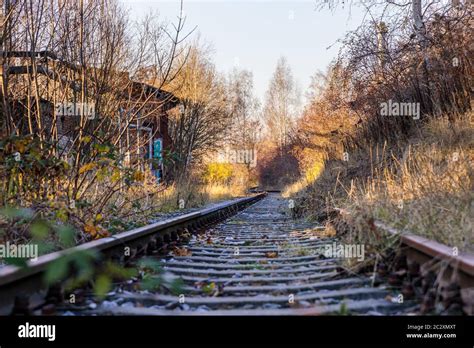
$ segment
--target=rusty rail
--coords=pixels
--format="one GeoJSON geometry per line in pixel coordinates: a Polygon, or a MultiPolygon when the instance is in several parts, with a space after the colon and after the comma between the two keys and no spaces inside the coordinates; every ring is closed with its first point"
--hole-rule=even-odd
{"type": "Polygon", "coordinates": [[[40,256],[35,260],[29,260],[26,267],[6,266],[0,269],[0,315],[10,313],[16,298],[20,295],[28,296],[30,300],[40,305],[48,288],[43,282],[43,274],[50,265],[60,258],[78,251],[89,250],[95,250],[107,257],[122,262],[135,257],[144,255],[158,248],[162,243],[177,240],[182,233],[188,232],[192,233],[208,225],[214,224],[232,215],[264,197],[267,193],[260,193],[249,197],[240,198],[218,204],[210,208],[206,208],[128,231],[117,234],[113,236],[85,243],[75,247],[40,256]],[[124,247],[130,248],[130,257],[124,257],[124,247]]]}
{"type": "MultiPolygon", "coordinates": [[[[464,252],[455,253],[453,248],[440,243],[414,234],[408,231],[400,231],[379,221],[374,221],[374,225],[378,228],[392,235],[398,235],[401,239],[401,243],[422,253],[430,257],[437,258],[446,261],[452,265],[455,266],[461,271],[471,276],[474,276],[474,255],[464,252]]],[[[342,215],[351,216],[352,214],[344,209],[336,208],[334,209],[342,215]]]]}
{"type": "MultiPolygon", "coordinates": [[[[445,284],[441,288],[448,288],[453,285],[453,281],[459,285],[460,289],[460,294],[463,300],[465,314],[474,315],[474,255],[466,252],[462,252],[444,244],[414,234],[407,230],[400,231],[380,221],[374,221],[375,227],[381,231],[388,234],[399,236],[403,252],[408,259],[425,267],[426,272],[431,271],[437,273],[441,270],[440,266],[443,264],[448,266],[448,271],[443,270],[439,280],[445,284]]],[[[351,213],[345,209],[335,208],[334,210],[343,216],[352,217],[351,213]]]]}

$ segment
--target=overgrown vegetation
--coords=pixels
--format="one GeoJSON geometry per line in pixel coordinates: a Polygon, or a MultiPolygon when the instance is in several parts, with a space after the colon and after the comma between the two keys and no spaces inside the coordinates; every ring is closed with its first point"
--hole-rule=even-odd
{"type": "Polygon", "coordinates": [[[341,221],[350,232],[346,238],[384,249],[388,245],[372,240],[373,220],[380,220],[400,230],[406,230],[465,250],[472,249],[474,242],[473,230],[474,218],[473,162],[472,83],[473,69],[468,57],[473,55],[472,39],[468,34],[473,8],[463,4],[456,6],[440,1],[423,8],[416,6],[418,2],[401,1],[396,4],[372,4],[368,8],[372,18],[347,35],[339,57],[326,74],[319,73],[314,76],[311,101],[297,127],[298,133],[293,142],[292,151],[298,159],[304,177],[286,189],[286,195],[297,199],[296,207],[300,215],[323,220],[334,216],[334,208],[343,208],[352,213],[351,223],[341,221]],[[384,116],[380,106],[390,100],[397,103],[414,103],[420,106],[420,114],[384,116]]]}
{"type": "MultiPolygon", "coordinates": [[[[1,47],[2,53],[0,125],[0,208],[26,208],[39,218],[75,228],[74,241],[80,243],[146,224],[162,213],[200,206],[210,202],[245,194],[251,174],[248,166],[232,163],[223,163],[233,174],[205,170],[217,165],[211,155],[230,138],[239,138],[238,146],[254,147],[256,127],[251,118],[255,112],[252,88],[252,74],[235,70],[229,78],[217,71],[208,49],[198,41],[187,42],[194,29],[186,30],[182,7],[175,23],[166,23],[153,13],[133,22],[120,2],[95,0],[32,2],[25,0],[5,3],[5,15],[1,19],[1,47]],[[70,114],[62,114],[57,105],[64,106],[63,111],[74,105],[70,114]],[[157,139],[161,140],[161,151],[154,148],[157,139]]],[[[32,236],[15,222],[2,221],[0,240],[18,243],[30,241],[32,236]]],[[[51,241],[57,237],[52,229],[51,241]]]]}

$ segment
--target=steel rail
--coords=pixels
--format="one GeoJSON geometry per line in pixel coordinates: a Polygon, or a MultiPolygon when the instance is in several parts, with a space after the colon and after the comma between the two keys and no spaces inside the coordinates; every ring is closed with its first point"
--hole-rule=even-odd
{"type": "MultiPolygon", "coordinates": [[[[381,230],[391,235],[395,235],[400,236],[401,243],[430,257],[446,261],[452,266],[456,267],[461,271],[471,276],[474,276],[474,255],[464,252],[453,253],[453,248],[438,242],[414,234],[408,231],[400,231],[380,221],[374,221],[374,225],[381,230]]],[[[353,215],[345,209],[336,208],[334,209],[342,215],[351,216],[353,215]]]]}
{"type": "Polygon", "coordinates": [[[151,253],[165,243],[176,241],[185,233],[193,233],[209,225],[214,224],[225,219],[266,196],[266,193],[260,193],[247,197],[239,198],[217,204],[211,207],[167,219],[162,221],[104,238],[85,243],[71,248],[43,255],[34,260],[28,260],[25,268],[11,265],[0,268],[0,315],[10,313],[18,296],[23,295],[33,302],[40,304],[49,287],[43,282],[43,276],[48,267],[61,258],[79,251],[90,250],[98,251],[105,257],[122,262],[151,253]],[[126,247],[130,248],[130,255],[126,257],[124,251],[126,247]]]}
{"type": "MultiPolygon", "coordinates": [[[[460,251],[456,248],[416,235],[409,231],[404,230],[400,231],[380,221],[376,220],[372,224],[383,233],[394,236],[398,236],[400,240],[402,253],[412,262],[418,263],[423,268],[425,273],[433,272],[441,283],[441,291],[448,289],[453,285],[458,284],[460,291],[460,295],[464,305],[464,312],[470,315],[474,315],[474,255],[470,253],[460,251]]],[[[342,216],[352,218],[353,214],[345,209],[337,208],[333,209],[342,216]]]]}

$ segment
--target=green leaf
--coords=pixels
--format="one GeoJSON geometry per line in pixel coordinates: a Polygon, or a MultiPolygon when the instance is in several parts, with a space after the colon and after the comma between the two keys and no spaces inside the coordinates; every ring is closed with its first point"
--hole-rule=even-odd
{"type": "Polygon", "coordinates": [[[64,256],[56,260],[49,265],[46,270],[44,277],[44,279],[47,285],[53,284],[54,283],[60,280],[63,280],[66,275],[67,275],[69,262],[69,258],[64,256]]]}
{"type": "Polygon", "coordinates": [[[141,260],[140,260],[138,264],[140,268],[144,270],[145,271],[151,271],[158,274],[163,273],[163,269],[160,262],[154,259],[150,258],[145,258],[141,260]]]}
{"type": "Polygon", "coordinates": [[[63,208],[55,212],[55,216],[59,219],[64,222],[67,221],[68,217],[68,212],[63,208]]]}
{"type": "Polygon", "coordinates": [[[5,258],[4,260],[6,264],[17,266],[22,268],[27,266],[27,262],[28,260],[27,258],[23,258],[11,257],[9,258],[5,258]]]}
{"type": "Polygon", "coordinates": [[[180,278],[176,278],[169,284],[169,288],[172,294],[177,295],[181,294],[183,291],[184,285],[185,285],[183,280],[180,278]]]}
{"type": "Polygon", "coordinates": [[[79,272],[77,278],[82,281],[83,280],[87,280],[93,277],[95,269],[94,261],[98,256],[97,252],[90,250],[79,250],[70,255],[79,272]]]}
{"type": "Polygon", "coordinates": [[[57,226],[56,230],[58,234],[59,238],[59,243],[60,241],[61,246],[65,247],[65,248],[74,246],[75,245],[75,241],[74,239],[75,233],[74,229],[70,226],[66,226],[60,225],[61,226],[57,226]]]}
{"type": "Polygon", "coordinates": [[[42,220],[38,220],[33,223],[30,228],[30,231],[33,237],[37,239],[45,239],[48,235],[48,234],[50,227],[47,222],[42,220]]]}
{"type": "Polygon", "coordinates": [[[118,264],[109,261],[106,265],[105,270],[107,274],[114,278],[125,279],[129,279],[129,278],[137,276],[137,269],[135,268],[126,268],[118,264]]]}
{"type": "Polygon", "coordinates": [[[201,289],[205,294],[209,295],[213,293],[216,287],[215,283],[212,282],[212,283],[204,285],[201,289]]]}
{"type": "Polygon", "coordinates": [[[6,207],[1,209],[0,210],[0,215],[1,215],[8,218],[32,218],[34,214],[33,210],[25,208],[16,208],[9,206],[6,207]]]}
{"type": "Polygon", "coordinates": [[[38,253],[39,255],[43,255],[48,253],[54,251],[54,245],[51,243],[39,241],[35,241],[38,246],[38,253]]]}
{"type": "Polygon", "coordinates": [[[97,278],[94,285],[94,292],[97,297],[103,299],[106,295],[110,290],[112,286],[112,283],[110,277],[104,274],[100,274],[97,278]]]}
{"type": "Polygon", "coordinates": [[[161,286],[162,285],[162,281],[161,277],[147,277],[140,282],[140,288],[144,290],[150,290],[148,291],[154,290],[161,286]]]}

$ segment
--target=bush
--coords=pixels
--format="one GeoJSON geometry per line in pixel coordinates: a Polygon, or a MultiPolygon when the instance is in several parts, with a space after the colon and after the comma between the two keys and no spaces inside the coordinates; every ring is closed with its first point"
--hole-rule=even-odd
{"type": "Polygon", "coordinates": [[[233,173],[233,169],[232,164],[226,163],[217,163],[209,163],[206,167],[203,176],[204,181],[207,183],[214,183],[227,184],[229,183],[233,173]]]}

